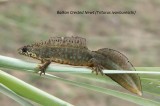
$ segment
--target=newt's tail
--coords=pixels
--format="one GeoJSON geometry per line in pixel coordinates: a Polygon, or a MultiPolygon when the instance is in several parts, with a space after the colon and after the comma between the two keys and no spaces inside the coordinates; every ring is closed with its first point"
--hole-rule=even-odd
{"type": "MultiPolygon", "coordinates": [[[[109,66],[107,62],[103,62],[103,66],[105,69],[114,70],[126,70],[135,71],[135,69],[132,64],[128,61],[127,57],[125,56],[121,53],[115,50],[106,48],[102,48],[104,49],[98,49],[100,50],[96,51],[95,52],[104,56],[111,61],[119,66],[119,68],[118,69],[114,67],[107,67],[109,66]]],[[[119,84],[126,89],[133,93],[137,94],[141,96],[142,94],[142,90],[140,78],[138,75],[139,74],[105,74],[108,76],[113,80],[119,84]]]]}

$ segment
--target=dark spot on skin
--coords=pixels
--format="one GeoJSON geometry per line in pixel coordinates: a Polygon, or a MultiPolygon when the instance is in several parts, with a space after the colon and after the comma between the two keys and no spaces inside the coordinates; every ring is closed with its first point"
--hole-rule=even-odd
{"type": "Polygon", "coordinates": [[[22,52],[27,52],[28,48],[27,50],[27,47],[23,47],[22,50],[22,52]]]}

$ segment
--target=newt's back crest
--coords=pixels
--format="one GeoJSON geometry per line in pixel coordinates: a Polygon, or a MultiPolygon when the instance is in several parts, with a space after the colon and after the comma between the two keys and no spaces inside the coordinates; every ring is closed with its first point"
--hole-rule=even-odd
{"type": "Polygon", "coordinates": [[[52,37],[47,41],[43,42],[42,40],[42,42],[33,44],[35,46],[45,46],[60,47],[65,47],[80,48],[85,48],[83,49],[87,48],[86,43],[86,39],[81,37],[76,36],[74,37],[52,37]]]}

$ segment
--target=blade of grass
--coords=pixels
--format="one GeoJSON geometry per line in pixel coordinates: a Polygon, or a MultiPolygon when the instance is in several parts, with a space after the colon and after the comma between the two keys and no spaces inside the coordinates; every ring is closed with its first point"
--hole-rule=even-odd
{"type": "MultiPolygon", "coordinates": [[[[149,78],[141,78],[142,85],[143,91],[144,91],[148,93],[154,94],[155,95],[160,96],[160,80],[157,80],[149,78]]],[[[80,77],[84,79],[84,78],[88,80],[89,79],[90,80],[94,80],[94,82],[99,82],[115,86],[120,86],[118,84],[112,81],[112,80],[105,76],[105,77],[100,75],[90,74],[73,74],[77,77],[80,77]]]]}
{"type": "Polygon", "coordinates": [[[160,102],[159,102],[152,100],[140,97],[133,95],[132,95],[125,93],[109,89],[96,86],[91,85],[84,83],[77,82],[61,78],[61,77],[54,76],[50,74],[45,73],[47,74],[44,76],[42,76],[48,78],[53,79],[57,79],[64,82],[80,87],[81,87],[91,90],[103,93],[109,95],[125,100],[138,104],[142,106],[160,106],[160,102]]]}
{"type": "Polygon", "coordinates": [[[31,100],[44,106],[52,106],[50,105],[59,106],[72,106],[72,105],[66,102],[51,95],[43,91],[28,84],[8,74],[0,70],[0,83],[1,83],[13,91],[17,94],[23,97],[31,100]]]}
{"type": "MultiPolygon", "coordinates": [[[[151,72],[155,71],[156,72],[160,72],[160,67],[135,67],[137,71],[142,70],[146,71],[147,72],[151,72]]],[[[158,74],[150,75],[152,74],[139,74],[140,77],[145,78],[155,79],[160,80],[160,75],[158,74]]]]}
{"type": "MultiPolygon", "coordinates": [[[[17,59],[16,59],[8,57],[2,56],[0,56],[0,67],[14,69],[21,70],[25,71],[24,70],[26,71],[30,70],[28,71],[35,72],[32,70],[34,70],[37,65],[38,64],[25,62],[17,59]]],[[[69,67],[59,66],[52,66],[54,65],[50,66],[47,69],[47,71],[62,72],[69,72],[67,73],[72,72],[72,74],[74,70],[75,72],[76,73],[85,73],[85,70],[88,74],[89,70],[91,73],[91,70],[90,69],[82,68],[69,67]]],[[[150,104],[152,104],[152,102],[156,104],[159,103],[158,104],[160,103],[155,101],[149,100],[151,101],[150,104]]],[[[118,96],[119,98],[124,98],[122,99],[128,100],[127,98],[126,96],[126,98],[122,96],[118,96]]],[[[107,94],[114,96],[115,96],[118,97],[115,95],[114,95],[115,91],[112,95],[112,93],[111,94],[107,92],[108,93],[104,92],[107,94]]],[[[105,89],[104,88],[101,89],[103,90],[98,92],[101,92],[105,89]]],[[[105,90],[106,90],[110,91],[111,90],[106,89],[105,90]]],[[[151,69],[154,70],[154,67],[151,69]]],[[[133,101],[131,100],[129,100],[129,101],[133,101]]],[[[139,103],[141,103],[140,101],[139,103]]],[[[158,105],[154,105],[156,106],[158,105]]],[[[156,68],[157,70],[157,67],[156,68]]],[[[112,92],[112,89],[111,91],[112,92]]]]}
{"type": "Polygon", "coordinates": [[[35,106],[33,105],[29,102],[20,96],[18,95],[14,92],[5,86],[6,85],[0,84],[0,92],[6,95],[16,101],[23,106],[35,106]]]}
{"type": "MultiPolygon", "coordinates": [[[[6,68],[17,69],[17,70],[20,69],[24,71],[25,69],[25,71],[29,71],[36,70],[36,68],[38,65],[34,63],[31,63],[20,60],[17,59],[4,56],[0,56],[0,67],[6,68]]],[[[75,73],[89,73],[89,75],[92,71],[92,70],[87,68],[81,67],[74,67],[72,66],[68,67],[64,66],[50,65],[46,70],[46,71],[55,72],[60,72],[75,73]]],[[[160,67],[152,67],[152,71],[153,70],[155,69],[156,71],[155,72],[137,71],[126,71],[122,70],[124,71],[118,70],[103,70],[103,73],[112,74],[119,74],[128,73],[135,74],[133,73],[149,74],[153,74],[158,76],[159,78],[160,72],[157,72],[158,68],[160,71],[160,67]]]]}
{"type": "Polygon", "coordinates": [[[153,80],[149,79],[144,79],[146,78],[142,79],[144,78],[141,79],[142,83],[143,90],[149,93],[156,95],[160,97],[160,81],[155,80],[151,79],[153,80]]]}

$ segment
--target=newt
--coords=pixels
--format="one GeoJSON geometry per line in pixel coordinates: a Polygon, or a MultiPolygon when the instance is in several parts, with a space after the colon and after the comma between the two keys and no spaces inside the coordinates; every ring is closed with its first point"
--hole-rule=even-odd
{"type": "MultiPolygon", "coordinates": [[[[135,71],[135,69],[127,57],[118,51],[111,49],[107,48],[103,48],[96,51],[89,50],[87,46],[86,45],[86,39],[81,37],[75,36],[77,37],[53,37],[46,41],[43,41],[29,45],[24,46],[18,49],[18,53],[22,55],[28,56],[39,60],[41,61],[41,65],[38,67],[40,72],[40,76],[43,72],[45,75],[45,71],[47,67],[52,63],[50,62],[56,62],[56,63],[72,65],[77,66],[86,66],[92,69],[92,72],[96,72],[96,74],[101,73],[103,76],[103,69],[110,70],[126,70],[135,71]]],[[[136,74],[104,74],[109,77],[114,81],[116,82],[129,91],[138,95],[142,95],[142,90],[140,77],[136,74]]]]}

